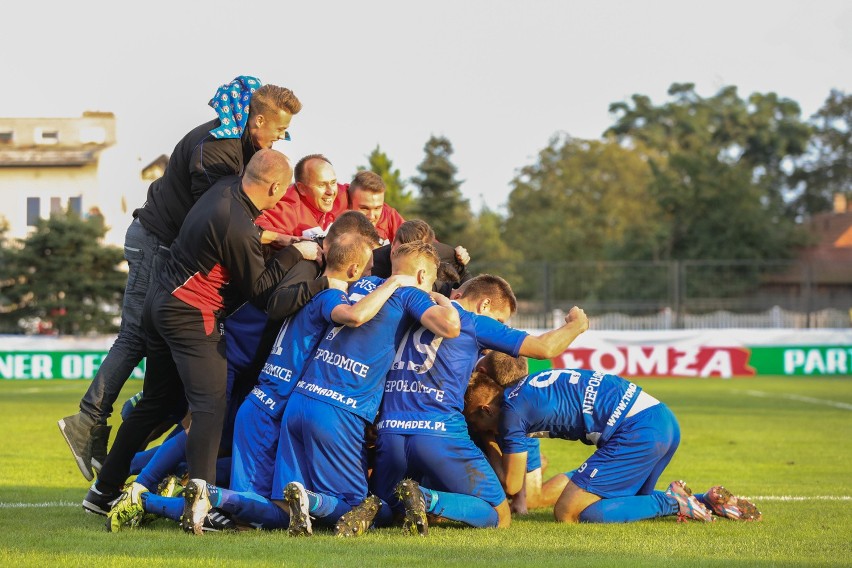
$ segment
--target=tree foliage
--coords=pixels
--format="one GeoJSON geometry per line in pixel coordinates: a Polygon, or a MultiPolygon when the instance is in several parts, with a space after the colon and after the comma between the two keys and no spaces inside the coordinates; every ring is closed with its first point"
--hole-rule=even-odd
{"type": "Polygon", "coordinates": [[[799,166],[793,176],[797,184],[791,199],[791,209],[795,215],[808,215],[832,209],[832,202],[834,194],[844,194],[848,197],[852,197],[852,96],[837,90],[832,90],[822,107],[811,119],[814,130],[809,153],[799,166]]]}
{"type": "Polygon", "coordinates": [[[629,103],[622,102],[611,105],[609,110],[617,117],[616,122],[607,132],[622,143],[642,151],[643,146],[651,151],[646,155],[653,174],[650,194],[662,212],[665,228],[661,250],[663,259],[757,259],[789,257],[801,239],[785,198],[794,184],[792,163],[805,153],[811,132],[810,126],[801,121],[798,103],[773,94],[754,93],[745,101],[733,86],[723,88],[714,97],[704,98],[696,93],[693,84],[673,84],[669,90],[672,100],[656,106],[645,95],[634,95],[629,103]]]}
{"type": "Polygon", "coordinates": [[[523,260],[521,252],[507,244],[503,237],[505,233],[505,220],[501,215],[484,206],[466,227],[459,242],[468,250],[471,260],[468,270],[474,275],[481,273],[489,273],[496,274],[504,278],[516,289],[522,288],[524,279],[523,274],[519,267],[518,263],[523,260]]]}
{"type": "Polygon", "coordinates": [[[420,174],[412,180],[419,190],[415,213],[432,226],[439,240],[451,244],[459,243],[466,225],[472,220],[468,201],[463,196],[460,189],[462,182],[456,179],[457,168],[450,160],[453,150],[450,141],[443,137],[431,136],[424,146],[425,157],[417,168],[420,174]]]}
{"type": "Polygon", "coordinates": [[[411,192],[406,190],[404,182],[399,169],[394,168],[392,160],[378,146],[368,155],[368,167],[360,166],[358,170],[370,170],[380,175],[386,187],[385,202],[397,210],[405,219],[414,211],[415,200],[411,192]]]}
{"type": "Polygon", "coordinates": [[[103,223],[96,220],[83,220],[75,212],[52,214],[49,219],[40,219],[34,233],[6,252],[2,294],[9,303],[0,316],[7,325],[37,318],[59,334],[82,334],[92,332],[111,332],[116,330],[114,323],[117,308],[120,304],[127,275],[117,268],[124,258],[121,249],[101,243],[105,230],[103,223]]]}
{"type": "Polygon", "coordinates": [[[513,181],[508,203],[508,218],[506,222],[506,241],[527,260],[602,260],[632,258],[653,258],[658,256],[656,241],[661,229],[661,221],[657,206],[649,194],[652,175],[648,164],[639,152],[624,148],[613,142],[592,141],[556,136],[539,154],[537,162],[524,167],[513,181]]]}

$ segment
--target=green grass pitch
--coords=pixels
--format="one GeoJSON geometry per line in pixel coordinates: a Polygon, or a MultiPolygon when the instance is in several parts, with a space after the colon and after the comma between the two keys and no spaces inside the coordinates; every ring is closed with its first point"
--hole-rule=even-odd
{"type": "MultiPolygon", "coordinates": [[[[657,486],[662,490],[673,479],[683,479],[698,492],[720,482],[736,493],[753,498],[765,517],[761,523],[738,523],[721,519],[713,524],[678,523],[674,517],[623,525],[557,525],[547,509],[516,519],[508,530],[475,530],[454,526],[433,528],[428,538],[405,537],[396,529],[377,530],[359,539],[341,540],[325,534],[294,540],[279,532],[248,532],[195,536],[184,534],[170,521],[160,520],[147,527],[115,534],[105,533],[103,517],[85,514],[79,506],[87,487],[56,427],[56,420],[73,412],[88,383],[83,381],[0,381],[0,566],[133,566],[141,568],[183,566],[549,566],[830,566],[852,566],[852,378],[774,378],[750,379],[640,380],[640,384],[651,394],[671,405],[682,428],[682,445],[657,486]]],[[[545,477],[577,467],[591,451],[590,446],[558,440],[544,440],[543,449],[550,462],[545,477]]],[[[141,388],[141,381],[130,381],[118,404],[141,388]]]]}

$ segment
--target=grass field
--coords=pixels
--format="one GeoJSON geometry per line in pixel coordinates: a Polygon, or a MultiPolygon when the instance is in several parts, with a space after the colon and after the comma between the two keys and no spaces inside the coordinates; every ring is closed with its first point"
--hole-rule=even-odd
{"type": "MultiPolygon", "coordinates": [[[[173,522],[161,520],[145,528],[114,534],[105,533],[103,517],[85,514],[79,506],[87,487],[57,429],[56,419],[73,412],[88,383],[83,381],[0,381],[0,566],[133,566],[142,567],[259,565],[318,566],[673,566],[696,565],[723,566],[852,565],[852,379],[765,378],[730,380],[644,380],[639,384],[672,407],[682,428],[682,445],[658,484],[661,490],[672,480],[682,478],[698,492],[720,482],[735,492],[753,498],[765,517],[761,523],[739,523],[723,520],[711,524],[677,523],[675,517],[624,525],[557,525],[545,509],[515,520],[506,531],[435,527],[427,539],[405,537],[396,529],[377,530],[359,539],[339,540],[322,533],[308,539],[288,539],[284,533],[248,532],[194,536],[181,533],[173,522]]],[[[546,439],[542,446],[551,463],[544,477],[577,467],[591,451],[586,445],[546,439]]],[[[141,388],[141,381],[132,381],[122,394],[129,396],[141,388]]]]}

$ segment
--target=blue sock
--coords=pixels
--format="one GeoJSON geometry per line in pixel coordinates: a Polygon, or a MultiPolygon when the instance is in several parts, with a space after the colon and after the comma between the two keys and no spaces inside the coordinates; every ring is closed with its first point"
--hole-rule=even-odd
{"type": "Polygon", "coordinates": [[[609,499],[602,499],[586,508],[579,516],[580,522],[599,523],[624,523],[671,515],[678,511],[677,501],[660,491],[654,491],[653,494],[609,499]]]}
{"type": "Polygon", "coordinates": [[[333,526],[341,516],[350,510],[351,508],[347,503],[329,495],[306,491],[308,498],[308,503],[310,515],[313,519],[314,517],[319,524],[326,526],[333,526]]]}
{"type": "Polygon", "coordinates": [[[449,519],[465,523],[476,528],[497,528],[499,519],[498,514],[492,506],[482,499],[468,495],[435,491],[421,487],[421,491],[424,495],[426,502],[427,512],[449,519]]]}
{"type": "Polygon", "coordinates": [[[257,494],[249,492],[238,492],[213,486],[208,484],[208,489],[211,505],[233,516],[235,520],[250,524],[257,528],[270,529],[286,528],[289,524],[289,515],[274,503],[268,499],[257,494]]]}
{"type": "Polygon", "coordinates": [[[376,527],[388,527],[393,525],[394,519],[394,514],[389,504],[382,499],[382,505],[373,522],[376,527]]]}
{"type": "Polygon", "coordinates": [[[185,452],[187,435],[185,431],[181,432],[165,441],[159,447],[156,453],[146,466],[142,470],[135,481],[141,484],[150,490],[154,490],[163,479],[169,475],[175,473],[179,463],[185,459],[185,452]]]}
{"type": "Polygon", "coordinates": [[[184,499],[181,497],[169,497],[161,496],[150,492],[146,492],[141,495],[143,508],[146,512],[174,520],[179,521],[184,509],[184,499]]]}
{"type": "Polygon", "coordinates": [[[703,493],[699,494],[697,493],[692,494],[703,504],[710,510],[712,511],[712,505],[710,501],[706,497],[707,493],[703,493]]]}
{"type": "Polygon", "coordinates": [[[160,446],[155,446],[144,451],[136,453],[132,459],[129,474],[132,475],[139,475],[142,470],[151,460],[160,446]]]}

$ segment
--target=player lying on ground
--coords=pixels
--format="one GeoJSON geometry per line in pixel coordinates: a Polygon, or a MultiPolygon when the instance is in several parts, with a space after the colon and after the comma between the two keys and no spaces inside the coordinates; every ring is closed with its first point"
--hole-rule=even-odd
{"type": "Polygon", "coordinates": [[[655,490],[655,485],[679,445],[680,431],[677,421],[669,408],[634,384],[614,375],[579,369],[554,369],[527,376],[505,389],[484,375],[477,377],[469,387],[465,403],[465,415],[473,431],[502,438],[504,487],[509,495],[516,495],[521,489],[526,471],[527,452],[526,439],[528,435],[542,435],[580,441],[598,448],[574,473],[554,505],[554,516],[558,522],[628,522],[677,514],[679,519],[714,520],[712,513],[732,519],[759,520],[761,515],[753,504],[732,494],[721,486],[714,486],[703,495],[693,495],[683,481],[673,481],[665,492],[655,490]]]}

